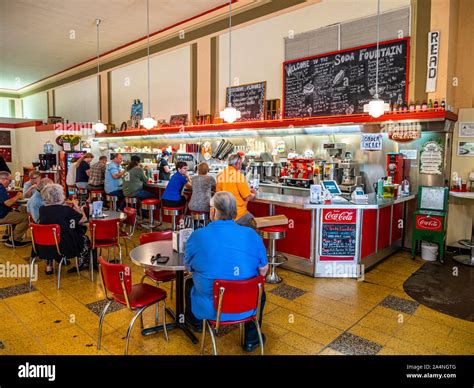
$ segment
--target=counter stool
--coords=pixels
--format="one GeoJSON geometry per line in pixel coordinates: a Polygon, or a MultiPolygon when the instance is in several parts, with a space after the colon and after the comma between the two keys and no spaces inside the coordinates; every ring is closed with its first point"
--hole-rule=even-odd
{"type": "Polygon", "coordinates": [[[108,206],[109,210],[112,209],[113,211],[117,211],[117,201],[118,197],[116,196],[107,194],[106,196],[105,194],[106,201],[108,202],[108,206]]]}
{"type": "Polygon", "coordinates": [[[140,221],[142,220],[140,208],[140,201],[138,197],[127,197],[126,195],[125,199],[126,207],[130,207],[136,209],[137,211],[137,216],[140,221]]]}
{"type": "Polygon", "coordinates": [[[141,201],[141,209],[144,210],[148,210],[149,212],[149,216],[148,223],[142,222],[141,226],[147,229],[152,230],[160,225],[161,225],[161,200],[157,199],[145,199],[141,201]],[[160,223],[157,225],[154,224],[154,210],[156,209],[160,209],[160,223]]]}
{"type": "Polygon", "coordinates": [[[86,203],[88,198],[88,193],[87,189],[77,188],[76,195],[80,206],[86,203]]]}
{"type": "Polygon", "coordinates": [[[180,207],[163,207],[163,210],[164,214],[172,217],[172,230],[174,231],[178,230],[176,220],[176,218],[182,214],[184,210],[184,206],[180,207]]]}
{"type": "Polygon", "coordinates": [[[91,202],[98,201],[103,201],[104,195],[105,195],[105,191],[103,190],[90,190],[89,193],[89,197],[91,202]]]}
{"type": "Polygon", "coordinates": [[[191,215],[193,222],[193,229],[198,229],[200,228],[201,222],[202,220],[203,225],[206,226],[208,225],[210,219],[210,215],[209,212],[208,212],[191,211],[191,215]],[[199,227],[197,228],[196,227],[196,223],[199,227]]]}
{"type": "Polygon", "coordinates": [[[266,277],[266,282],[272,284],[280,283],[282,280],[275,271],[277,267],[285,263],[287,259],[284,255],[276,253],[276,240],[285,239],[287,230],[288,229],[286,225],[282,225],[280,226],[273,226],[260,228],[258,231],[263,239],[268,239],[269,241],[268,254],[270,270],[266,277]]]}

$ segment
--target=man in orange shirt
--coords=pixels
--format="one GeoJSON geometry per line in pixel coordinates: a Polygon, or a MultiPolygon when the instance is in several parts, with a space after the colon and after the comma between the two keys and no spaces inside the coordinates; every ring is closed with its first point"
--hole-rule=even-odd
{"type": "Polygon", "coordinates": [[[254,189],[250,189],[248,185],[245,177],[241,171],[243,161],[240,155],[234,154],[229,156],[228,161],[228,167],[221,173],[217,177],[216,192],[223,191],[231,192],[235,196],[237,204],[237,215],[235,221],[239,225],[252,227],[251,223],[253,216],[247,209],[247,203],[256,197],[256,192],[254,189]]]}

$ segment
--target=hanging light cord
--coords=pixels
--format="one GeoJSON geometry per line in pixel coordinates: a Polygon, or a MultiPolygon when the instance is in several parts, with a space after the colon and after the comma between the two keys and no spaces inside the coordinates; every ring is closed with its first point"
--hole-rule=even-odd
{"type": "Polygon", "coordinates": [[[101,22],[101,19],[97,18],[99,19],[96,19],[96,24],[97,44],[97,74],[99,90],[98,101],[98,111],[99,121],[100,121],[101,117],[100,110],[101,112],[100,95],[100,74],[99,76],[100,70],[99,63],[100,63],[99,59],[100,55],[99,44],[99,26],[101,22]]]}
{"type": "Polygon", "coordinates": [[[148,116],[151,117],[151,111],[150,106],[151,108],[150,88],[150,49],[149,28],[149,0],[147,0],[147,63],[148,83],[148,116]]]}
{"type": "Polygon", "coordinates": [[[232,48],[232,0],[229,0],[229,97],[228,106],[231,106],[231,100],[232,95],[231,72],[232,68],[231,64],[232,48]]]}
{"type": "Polygon", "coordinates": [[[378,86],[379,66],[379,50],[380,30],[380,0],[378,0],[377,7],[377,35],[376,64],[376,75],[375,94],[375,98],[378,99],[379,98],[378,91],[378,86]]]}

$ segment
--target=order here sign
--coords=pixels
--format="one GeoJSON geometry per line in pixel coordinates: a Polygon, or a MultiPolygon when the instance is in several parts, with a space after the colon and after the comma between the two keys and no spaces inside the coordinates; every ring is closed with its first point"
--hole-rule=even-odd
{"type": "Polygon", "coordinates": [[[382,150],[382,146],[383,136],[382,134],[362,134],[361,137],[361,150],[382,150]]]}

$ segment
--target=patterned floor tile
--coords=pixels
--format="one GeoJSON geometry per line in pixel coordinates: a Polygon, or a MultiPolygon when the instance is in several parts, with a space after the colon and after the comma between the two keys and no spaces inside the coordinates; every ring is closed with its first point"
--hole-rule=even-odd
{"type": "Polygon", "coordinates": [[[271,292],[273,294],[282,297],[291,301],[305,294],[307,292],[299,288],[285,284],[283,284],[278,287],[274,288],[271,292]]]}
{"type": "Polygon", "coordinates": [[[378,353],[383,347],[376,343],[363,338],[356,335],[345,332],[335,339],[328,347],[341,353],[348,355],[374,355],[378,353]]]}
{"type": "Polygon", "coordinates": [[[25,294],[36,290],[33,286],[31,290],[30,289],[28,284],[18,284],[20,285],[9,286],[11,287],[0,288],[0,299],[5,299],[11,297],[25,294]]]}
{"type": "Polygon", "coordinates": [[[394,310],[399,311],[403,313],[412,314],[415,312],[419,305],[419,303],[415,301],[412,301],[395,296],[389,294],[380,304],[381,306],[393,309],[394,310]]]}
{"type": "MultiPolygon", "coordinates": [[[[106,299],[87,304],[86,307],[96,314],[99,317],[103,309],[107,303],[106,299]]],[[[126,306],[122,305],[119,303],[115,301],[113,301],[107,311],[107,314],[124,309],[126,306]]]]}

